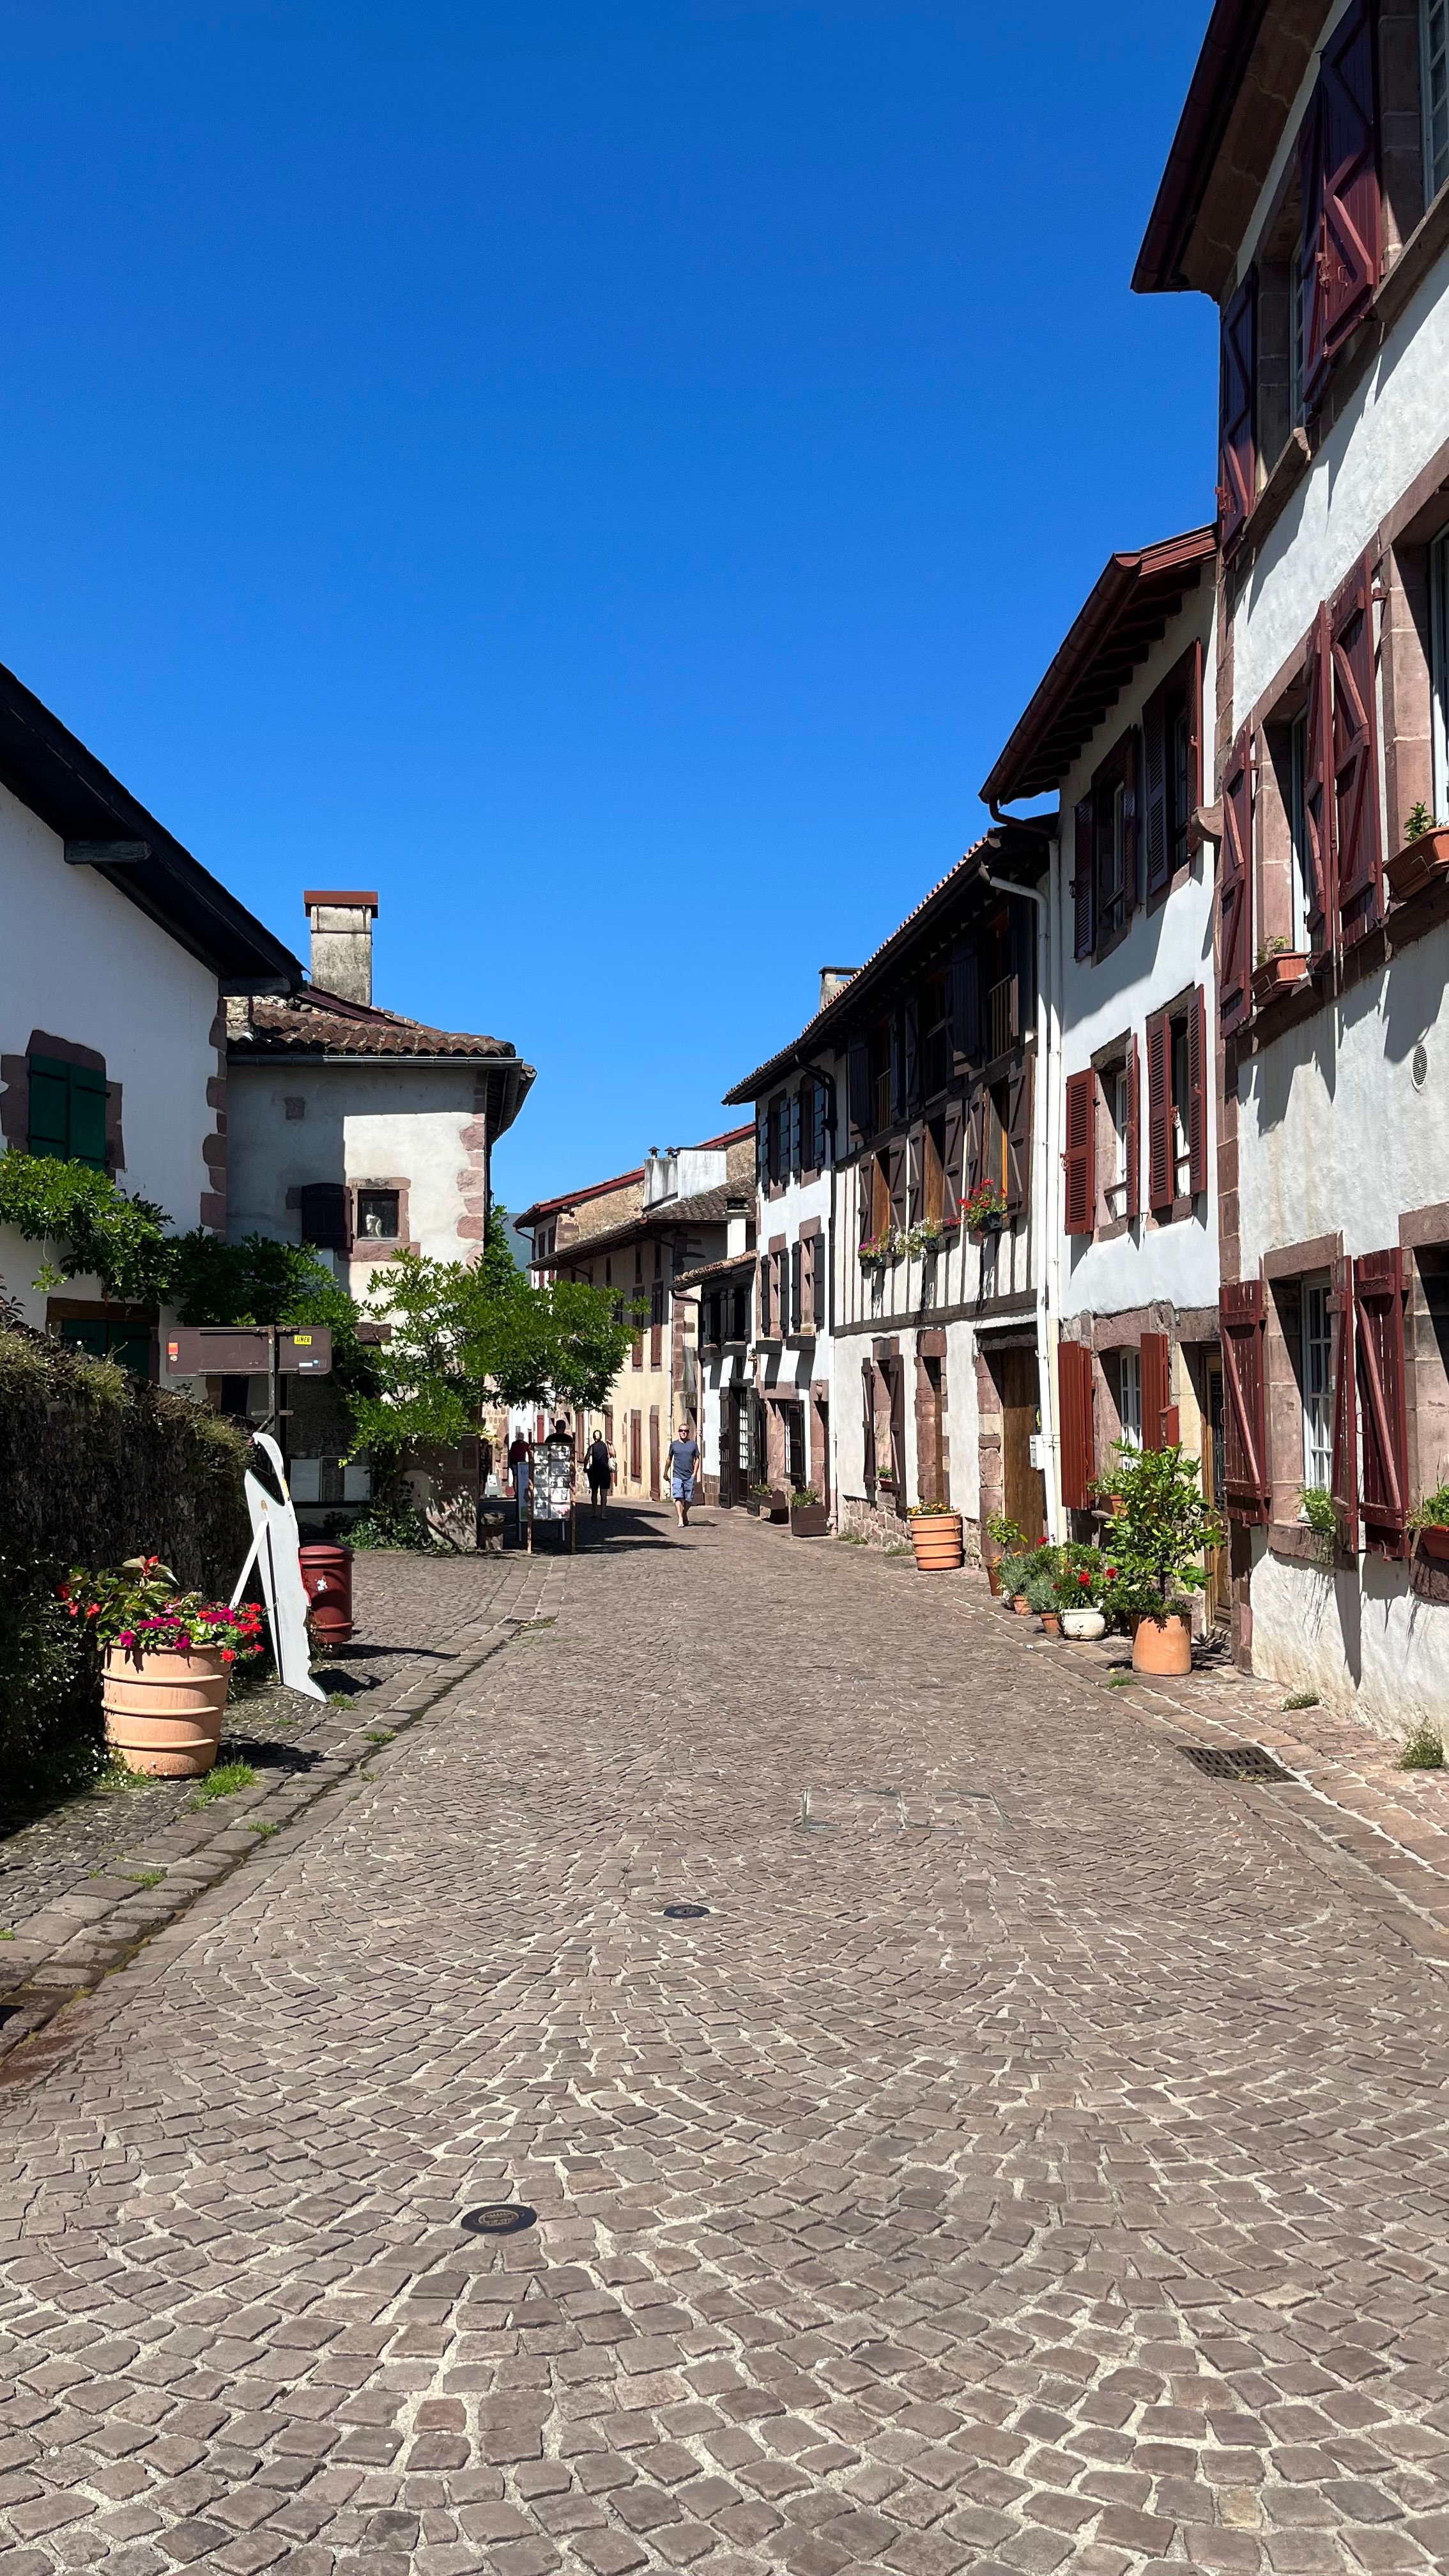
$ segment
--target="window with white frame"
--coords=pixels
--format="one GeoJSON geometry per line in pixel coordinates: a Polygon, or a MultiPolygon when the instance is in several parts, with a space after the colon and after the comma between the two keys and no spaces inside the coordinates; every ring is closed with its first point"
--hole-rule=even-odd
{"type": "Polygon", "coordinates": [[[1142,1447],[1142,1403],[1140,1351],[1129,1346],[1117,1354],[1117,1389],[1120,1438],[1124,1447],[1138,1449],[1142,1447]]]}
{"type": "Polygon", "coordinates": [[[1449,819],[1449,532],[1443,533],[1429,550],[1432,628],[1434,808],[1435,816],[1449,819]]]}
{"type": "Polygon", "coordinates": [[[1125,1060],[1103,1072],[1102,1081],[1112,1127],[1112,1175],[1104,1193],[1110,1217],[1122,1217],[1127,1209],[1130,1097],[1128,1066],[1125,1060]]]}
{"type": "Polygon", "coordinates": [[[1333,1419],[1332,1374],[1332,1330],[1327,1276],[1304,1280],[1301,1293],[1301,1349],[1299,1374],[1303,1411],[1303,1481],[1305,1488],[1327,1490],[1331,1487],[1333,1419]]]}
{"type": "Polygon", "coordinates": [[[1289,816],[1291,851],[1290,886],[1291,914],[1291,948],[1297,953],[1309,952],[1309,859],[1306,794],[1306,756],[1307,712],[1300,712],[1293,720],[1289,729],[1289,816]]]}
{"type": "Polygon", "coordinates": [[[1431,200],[1449,178],[1449,0],[1421,0],[1421,78],[1426,200],[1431,200]]]}
{"type": "Polygon", "coordinates": [[[1171,1104],[1174,1169],[1174,1193],[1177,1198],[1192,1196],[1192,1172],[1188,1121],[1191,1089],[1188,1048],[1188,1024],[1185,1016],[1171,1022],[1171,1104]]]}

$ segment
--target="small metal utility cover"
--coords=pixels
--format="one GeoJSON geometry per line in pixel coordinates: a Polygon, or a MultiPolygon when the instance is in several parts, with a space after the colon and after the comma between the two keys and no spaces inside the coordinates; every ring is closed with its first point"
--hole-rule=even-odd
{"type": "Polygon", "coordinates": [[[1184,1745],[1178,1748],[1203,1774],[1214,1778],[1267,1783],[1291,1783],[1294,1775],[1286,1769],[1263,1747],[1252,1744],[1221,1746],[1184,1745]]]}
{"type": "Polygon", "coordinates": [[[531,2206],[519,2203],[484,2204],[462,2214],[461,2225],[466,2231],[483,2235],[507,2236],[518,2233],[535,2224],[537,2213],[531,2206]]]}
{"type": "Polygon", "coordinates": [[[663,1907],[663,1914],[669,1920],[691,1920],[705,1918],[711,1912],[708,1907],[695,1903],[675,1903],[663,1907]]]}

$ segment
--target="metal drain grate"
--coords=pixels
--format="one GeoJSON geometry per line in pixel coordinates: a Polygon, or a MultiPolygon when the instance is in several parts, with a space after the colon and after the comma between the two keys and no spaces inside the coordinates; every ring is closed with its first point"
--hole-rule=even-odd
{"type": "Polygon", "coordinates": [[[1201,1773],[1214,1778],[1267,1783],[1291,1783],[1294,1775],[1286,1769],[1263,1747],[1253,1744],[1214,1746],[1183,1744],[1179,1748],[1201,1773]]]}
{"type": "Polygon", "coordinates": [[[505,2236],[521,2232],[536,2223],[536,2211],[529,2205],[518,2203],[483,2204],[462,2214],[460,2224],[466,2231],[479,2234],[505,2236]]]}
{"type": "Polygon", "coordinates": [[[701,1904],[690,1902],[681,1902],[667,1905],[662,1909],[664,1917],[671,1920],[696,1920],[705,1918],[710,1912],[709,1908],[701,1904]]]}

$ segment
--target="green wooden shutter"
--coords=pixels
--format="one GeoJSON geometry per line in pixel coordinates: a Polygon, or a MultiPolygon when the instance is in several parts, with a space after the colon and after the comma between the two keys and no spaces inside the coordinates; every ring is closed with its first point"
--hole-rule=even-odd
{"type": "Polygon", "coordinates": [[[29,1098],[28,1151],[33,1155],[65,1160],[69,1150],[69,1068],[65,1063],[39,1055],[29,1058],[29,1098]]]}
{"type": "Polygon", "coordinates": [[[106,1166],[106,1137],[107,1083],[105,1073],[76,1065],[70,1066],[69,1139],[69,1159],[103,1172],[106,1166]]]}

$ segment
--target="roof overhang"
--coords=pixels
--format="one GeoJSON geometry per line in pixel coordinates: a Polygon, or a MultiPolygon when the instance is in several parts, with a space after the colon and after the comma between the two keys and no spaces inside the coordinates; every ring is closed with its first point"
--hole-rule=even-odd
{"type": "Polygon", "coordinates": [[[89,855],[85,862],[185,950],[237,990],[297,990],[304,974],[299,960],[216,879],[209,874],[10,671],[0,666],[0,782],[67,844],[115,845],[116,856],[89,855]]]}
{"type": "Polygon", "coordinates": [[[1258,0],[1216,0],[1133,273],[1132,286],[1140,293],[1198,290],[1220,300],[1231,281],[1252,213],[1324,24],[1326,0],[1258,0]]]}
{"type": "Polygon", "coordinates": [[[1218,552],[1215,527],[1197,529],[1136,553],[1114,553],[1072,626],[979,793],[987,805],[1056,790],[1073,762],[1218,552]]]}

